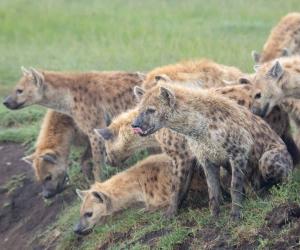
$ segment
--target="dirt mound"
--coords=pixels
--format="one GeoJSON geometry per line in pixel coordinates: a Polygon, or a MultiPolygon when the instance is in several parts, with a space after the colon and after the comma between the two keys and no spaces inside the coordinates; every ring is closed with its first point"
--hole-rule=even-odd
{"type": "Polygon", "coordinates": [[[20,159],[24,156],[24,147],[18,144],[12,143],[0,143],[0,157],[1,161],[0,166],[0,239],[0,249],[7,249],[11,250],[16,249],[45,249],[45,246],[40,245],[38,241],[39,236],[45,228],[55,221],[56,217],[62,209],[74,199],[75,195],[73,192],[67,192],[54,198],[53,200],[45,202],[40,194],[42,188],[33,180],[33,171],[31,167],[20,159]]]}

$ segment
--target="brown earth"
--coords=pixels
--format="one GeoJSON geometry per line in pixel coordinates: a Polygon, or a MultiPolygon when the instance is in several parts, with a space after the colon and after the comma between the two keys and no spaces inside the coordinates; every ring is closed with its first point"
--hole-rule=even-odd
{"type": "Polygon", "coordinates": [[[43,230],[53,222],[54,222],[57,216],[62,209],[73,200],[75,196],[75,192],[65,192],[59,195],[50,201],[45,202],[40,194],[42,189],[34,180],[34,176],[32,168],[26,163],[20,160],[24,155],[25,148],[21,145],[13,143],[0,143],[0,150],[0,233],[0,249],[10,250],[39,249],[47,249],[48,247],[44,246],[39,243],[39,238],[42,234],[43,230]]]}

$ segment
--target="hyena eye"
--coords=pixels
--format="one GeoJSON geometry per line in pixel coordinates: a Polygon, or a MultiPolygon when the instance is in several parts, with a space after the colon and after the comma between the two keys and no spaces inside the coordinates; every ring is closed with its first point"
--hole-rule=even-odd
{"type": "Polygon", "coordinates": [[[46,183],[47,181],[51,181],[52,180],[52,176],[50,175],[48,175],[45,179],[46,183]]]}
{"type": "Polygon", "coordinates": [[[91,212],[86,212],[84,215],[84,217],[88,218],[91,217],[92,217],[93,213],[91,212]]]}
{"type": "Polygon", "coordinates": [[[18,95],[22,94],[23,92],[23,90],[21,89],[17,89],[16,92],[18,95]]]}
{"type": "Polygon", "coordinates": [[[153,108],[148,108],[146,111],[146,113],[151,114],[155,113],[156,110],[153,108]]]}
{"type": "Polygon", "coordinates": [[[261,98],[261,93],[257,93],[254,98],[257,99],[261,98]]]}

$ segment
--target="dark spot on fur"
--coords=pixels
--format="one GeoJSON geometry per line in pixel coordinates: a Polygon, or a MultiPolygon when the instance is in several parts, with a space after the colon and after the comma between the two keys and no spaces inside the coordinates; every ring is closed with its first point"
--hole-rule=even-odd
{"type": "Polygon", "coordinates": [[[245,101],[243,100],[238,100],[238,104],[242,106],[246,105],[245,104],[245,101]]]}

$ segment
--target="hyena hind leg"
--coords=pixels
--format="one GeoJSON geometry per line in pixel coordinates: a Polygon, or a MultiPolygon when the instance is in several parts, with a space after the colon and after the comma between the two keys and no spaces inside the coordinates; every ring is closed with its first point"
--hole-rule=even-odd
{"type": "Polygon", "coordinates": [[[233,220],[239,220],[241,217],[241,212],[242,204],[244,193],[244,181],[246,177],[247,165],[248,162],[246,158],[243,157],[243,155],[240,155],[230,160],[230,162],[232,169],[231,190],[232,207],[231,208],[231,216],[233,220]]]}
{"type": "Polygon", "coordinates": [[[259,162],[259,168],[263,177],[265,182],[266,182],[267,186],[270,186],[286,181],[293,169],[293,163],[290,155],[287,151],[286,149],[279,148],[275,148],[264,153],[261,158],[259,162]]]}

